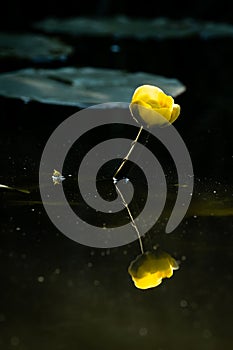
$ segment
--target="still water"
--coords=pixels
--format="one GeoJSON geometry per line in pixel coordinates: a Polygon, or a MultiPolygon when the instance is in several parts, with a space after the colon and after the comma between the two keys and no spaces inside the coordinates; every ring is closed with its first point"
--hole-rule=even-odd
{"type": "MultiPolygon", "coordinates": [[[[0,257],[1,266],[0,313],[0,349],[38,350],[42,348],[58,350],[67,349],[136,349],[171,350],[175,349],[206,350],[229,349],[232,345],[232,263],[233,259],[232,242],[232,149],[231,132],[232,124],[229,89],[230,83],[225,72],[224,77],[215,75],[219,63],[212,58],[207,70],[206,65],[209,61],[208,53],[214,49],[210,43],[205,56],[197,58],[196,74],[186,56],[185,61],[173,61],[165,73],[170,74],[173,69],[187,86],[187,92],[176,100],[182,107],[182,114],[176,125],[188,148],[193,162],[195,176],[193,198],[186,215],[178,227],[170,234],[163,233],[177,190],[175,178],[168,167],[168,203],[161,218],[142,239],[145,251],[151,251],[158,245],[178,262],[180,268],[174,271],[173,276],[164,280],[157,287],[144,290],[136,288],[128,271],[130,264],[141,252],[138,240],[124,246],[107,249],[94,248],[78,244],[59,232],[49,219],[41,202],[38,184],[38,173],[41,155],[48,138],[61,121],[78,111],[74,108],[60,107],[0,99],[3,115],[1,133],[1,167],[0,184],[26,189],[29,193],[1,188],[0,257]],[[224,82],[221,89],[216,89],[224,82]]],[[[74,165],[67,165],[66,177],[74,165]]],[[[71,202],[73,188],[68,186],[71,202]]],[[[123,54],[121,62],[127,62],[126,58],[123,54]]],[[[51,177],[55,167],[51,164],[51,177]]],[[[153,67],[150,59],[148,69],[153,67]]]]}

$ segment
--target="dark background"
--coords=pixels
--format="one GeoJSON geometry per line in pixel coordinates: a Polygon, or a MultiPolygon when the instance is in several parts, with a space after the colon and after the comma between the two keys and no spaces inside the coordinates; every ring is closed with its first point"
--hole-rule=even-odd
{"type": "MultiPolygon", "coordinates": [[[[181,265],[172,278],[164,281],[158,288],[142,291],[135,288],[127,271],[129,264],[140,252],[138,242],[109,250],[97,249],[80,245],[70,240],[56,229],[47,216],[41,203],[38,187],[38,172],[41,154],[48,138],[58,124],[77,109],[33,103],[25,104],[21,101],[4,98],[0,98],[0,111],[2,126],[0,131],[1,163],[1,183],[28,188],[32,191],[29,197],[18,192],[1,191],[0,245],[0,350],[40,350],[113,349],[180,350],[211,350],[228,349],[232,348],[232,264],[233,260],[232,249],[232,134],[233,121],[232,108],[233,75],[232,70],[233,53],[232,38],[186,38],[157,41],[120,40],[117,44],[122,48],[116,56],[108,49],[115,42],[113,38],[99,40],[94,37],[76,39],[76,51],[71,59],[58,65],[69,65],[117,68],[133,71],[140,70],[179,79],[187,86],[186,92],[174,99],[181,105],[182,113],[174,125],[183,138],[190,152],[194,167],[195,183],[193,200],[187,215],[177,229],[170,235],[164,235],[164,222],[151,230],[144,240],[145,248],[150,250],[156,243],[178,260],[181,265]]],[[[140,3],[125,1],[58,2],[52,1],[27,2],[9,1],[1,4],[0,19],[1,30],[16,31],[29,30],[35,21],[51,16],[59,17],[76,16],[105,16],[122,14],[131,17],[144,17],[151,18],[164,16],[174,20],[189,17],[199,20],[232,23],[231,1],[160,2],[144,1],[140,3]]],[[[5,64],[1,71],[25,67],[25,61],[13,65],[5,64]]],[[[53,68],[53,62],[46,65],[53,68]]]]}
{"type": "Polygon", "coordinates": [[[80,16],[112,16],[122,14],[131,17],[145,17],[149,18],[158,17],[167,17],[173,19],[181,19],[187,17],[203,20],[207,20],[221,22],[221,21],[231,23],[233,20],[233,16],[231,6],[231,2],[226,0],[222,1],[211,1],[211,0],[187,2],[179,1],[145,1],[141,2],[129,1],[111,1],[107,0],[97,1],[47,1],[43,0],[36,2],[37,1],[6,1],[1,3],[0,26],[3,28],[13,29],[14,28],[24,28],[35,20],[42,19],[47,16],[67,17],[80,16]]]}

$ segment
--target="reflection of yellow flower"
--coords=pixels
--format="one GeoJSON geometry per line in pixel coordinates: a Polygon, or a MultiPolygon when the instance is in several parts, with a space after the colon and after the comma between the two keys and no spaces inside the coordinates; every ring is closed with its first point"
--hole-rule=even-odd
{"type": "Polygon", "coordinates": [[[149,85],[142,85],[137,88],[134,93],[131,101],[130,108],[132,114],[136,119],[140,118],[149,126],[158,125],[162,125],[174,122],[178,117],[180,113],[180,106],[174,103],[173,97],[167,95],[159,88],[155,86],[149,85]]]}
{"type": "Polygon", "coordinates": [[[173,270],[179,269],[179,267],[175,259],[173,258],[167,253],[163,251],[158,247],[154,252],[147,252],[140,255],[133,261],[131,263],[128,269],[128,271],[132,278],[136,287],[140,289],[145,289],[152,288],[157,286],[161,283],[163,278],[170,278],[173,274],[173,270]]]}

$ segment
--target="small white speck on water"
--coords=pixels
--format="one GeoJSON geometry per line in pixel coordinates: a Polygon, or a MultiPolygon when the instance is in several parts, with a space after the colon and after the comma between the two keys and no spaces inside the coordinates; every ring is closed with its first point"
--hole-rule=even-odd
{"type": "Polygon", "coordinates": [[[39,283],[43,283],[44,281],[44,276],[38,276],[38,278],[37,279],[39,283]]]}
{"type": "Polygon", "coordinates": [[[139,335],[141,336],[145,336],[149,333],[148,332],[147,328],[143,327],[139,329],[139,335]]]}
{"type": "Polygon", "coordinates": [[[180,301],[180,305],[182,308],[186,308],[188,306],[188,302],[184,299],[180,301]]]}
{"type": "Polygon", "coordinates": [[[116,53],[120,52],[121,50],[120,46],[116,44],[114,44],[110,46],[110,48],[111,52],[116,53]]]}

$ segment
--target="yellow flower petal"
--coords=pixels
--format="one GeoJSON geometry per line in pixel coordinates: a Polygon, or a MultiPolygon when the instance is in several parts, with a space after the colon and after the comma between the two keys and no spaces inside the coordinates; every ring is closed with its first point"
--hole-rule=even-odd
{"type": "Polygon", "coordinates": [[[175,104],[173,99],[171,96],[167,95],[159,88],[155,86],[151,85],[142,85],[137,88],[134,93],[130,105],[130,109],[132,114],[137,120],[141,120],[146,123],[148,127],[155,125],[162,125],[172,123],[178,117],[180,113],[180,109],[179,105],[175,104]]]}
{"type": "Polygon", "coordinates": [[[177,119],[180,114],[180,106],[178,104],[174,104],[173,106],[173,110],[171,116],[170,123],[172,123],[177,119]]]}
{"type": "Polygon", "coordinates": [[[149,127],[155,125],[163,126],[169,123],[170,115],[169,111],[166,110],[161,108],[156,110],[157,109],[152,109],[152,107],[141,101],[140,103],[136,104],[130,104],[130,109],[133,116],[134,117],[139,121],[141,119],[146,125],[146,127],[149,127]]]}
{"type": "Polygon", "coordinates": [[[177,263],[174,258],[173,258],[167,253],[163,251],[158,247],[154,252],[147,252],[140,255],[133,261],[131,263],[129,267],[128,271],[136,287],[140,289],[145,289],[152,288],[157,286],[161,283],[163,278],[170,278],[173,274],[173,270],[180,268],[177,263]]]}

